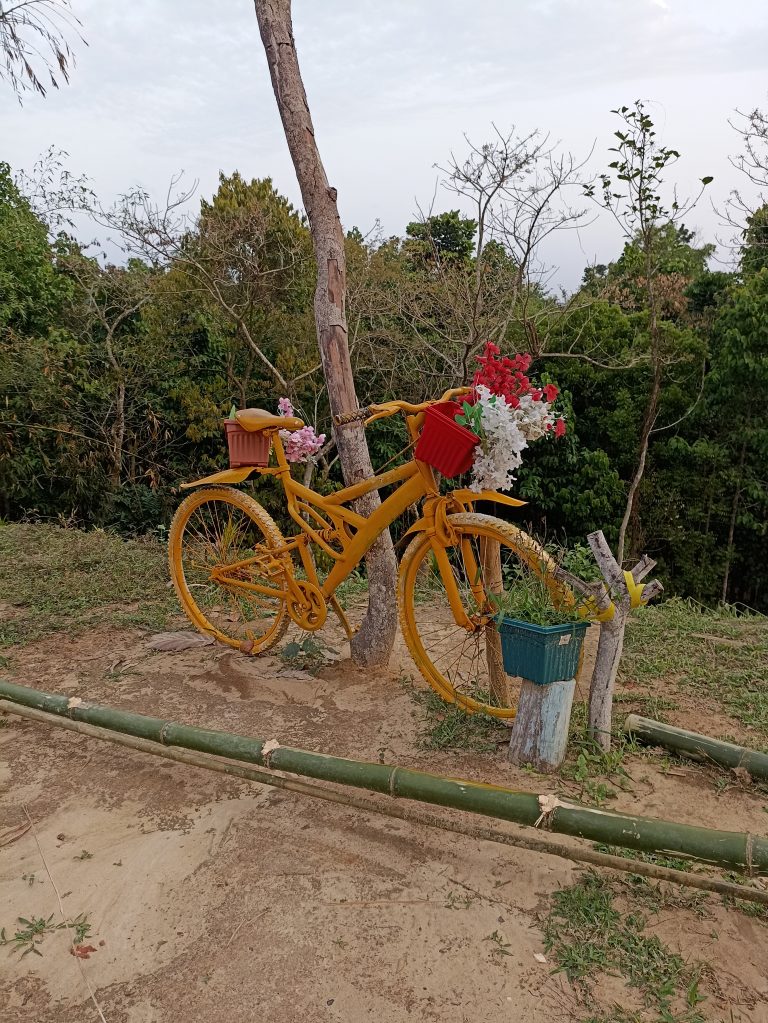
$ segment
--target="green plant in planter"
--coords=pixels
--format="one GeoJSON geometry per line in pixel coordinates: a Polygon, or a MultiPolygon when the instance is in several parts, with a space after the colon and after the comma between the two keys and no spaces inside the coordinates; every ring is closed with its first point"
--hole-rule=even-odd
{"type": "Polygon", "coordinates": [[[493,598],[505,670],[508,675],[521,677],[543,685],[553,682],[573,678],[577,670],[582,640],[588,625],[580,616],[575,605],[555,607],[544,580],[533,571],[524,571],[508,584],[503,595],[493,598]]]}
{"type": "Polygon", "coordinates": [[[500,595],[490,595],[490,599],[497,613],[497,622],[506,617],[538,626],[547,626],[562,625],[583,620],[574,607],[555,607],[544,579],[531,570],[523,570],[519,576],[506,584],[504,593],[500,595]]]}

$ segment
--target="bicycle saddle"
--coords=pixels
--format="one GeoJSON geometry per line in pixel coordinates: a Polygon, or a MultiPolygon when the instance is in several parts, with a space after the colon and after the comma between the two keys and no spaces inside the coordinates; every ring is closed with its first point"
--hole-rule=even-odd
{"type": "Polygon", "coordinates": [[[303,421],[296,417],[275,415],[263,409],[254,408],[236,411],[236,420],[247,432],[254,432],[269,429],[282,429],[292,432],[302,429],[304,425],[303,421]]]}

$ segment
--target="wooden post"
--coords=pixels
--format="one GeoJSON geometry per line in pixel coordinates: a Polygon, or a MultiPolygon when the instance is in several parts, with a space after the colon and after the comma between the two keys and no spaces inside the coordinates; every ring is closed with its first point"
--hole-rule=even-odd
{"type": "Polygon", "coordinates": [[[603,750],[610,750],[613,690],[623,648],[626,621],[633,607],[638,605],[635,599],[639,591],[642,604],[663,593],[663,586],[656,580],[648,583],[640,590],[639,584],[655,566],[656,562],[644,555],[626,576],[614,557],[602,532],[590,533],[587,539],[603,578],[601,582],[587,583],[558,567],[554,570],[556,577],[569,584],[575,592],[593,600],[597,614],[610,611],[613,604],[613,615],[602,622],[595,666],[590,687],[589,708],[589,734],[603,750]],[[630,592],[630,581],[634,592],[630,592]]]}
{"type": "MultiPolygon", "coordinates": [[[[489,677],[489,687],[491,699],[497,706],[511,706],[508,677],[504,668],[500,635],[494,621],[485,631],[486,659],[489,677]]],[[[480,541],[480,551],[482,570],[483,585],[486,592],[498,596],[503,593],[503,579],[500,554],[500,543],[490,538],[482,537],[480,541]]]]}
{"type": "Polygon", "coordinates": [[[564,759],[567,747],[570,717],[575,687],[575,679],[541,685],[528,680],[523,681],[517,711],[512,730],[508,755],[511,762],[520,765],[529,764],[539,771],[549,773],[557,771],[564,759]]]}

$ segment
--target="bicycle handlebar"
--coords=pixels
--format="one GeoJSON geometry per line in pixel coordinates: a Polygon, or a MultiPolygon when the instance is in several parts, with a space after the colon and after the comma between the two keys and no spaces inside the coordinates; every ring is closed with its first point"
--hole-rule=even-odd
{"type": "Polygon", "coordinates": [[[355,422],[367,419],[370,414],[370,409],[367,407],[362,407],[354,411],[335,415],[332,418],[334,425],[338,426],[345,425],[355,422]]]}
{"type": "Polygon", "coordinates": [[[470,387],[460,387],[447,390],[439,399],[417,404],[401,401],[392,401],[360,408],[351,412],[343,413],[333,416],[333,424],[339,426],[365,420],[366,426],[377,420],[389,417],[399,412],[414,415],[422,412],[432,405],[469,393],[470,387]]]}

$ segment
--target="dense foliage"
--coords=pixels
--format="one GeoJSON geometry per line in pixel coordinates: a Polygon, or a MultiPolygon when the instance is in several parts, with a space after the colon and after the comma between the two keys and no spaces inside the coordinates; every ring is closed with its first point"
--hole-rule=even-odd
{"type": "MultiPolygon", "coordinates": [[[[397,397],[420,401],[472,376],[483,341],[492,337],[504,351],[530,351],[537,378],[560,386],[568,435],[536,444],[527,454],[515,488],[530,503],[524,514],[538,531],[576,539],[599,527],[615,542],[637,466],[638,443],[653,395],[653,420],[642,479],[630,511],[626,555],[642,550],[658,558],[666,589],[710,603],[724,599],[768,610],[768,287],[767,208],[758,208],[745,223],[740,265],[731,273],[708,269],[713,246],[699,243],[674,216],[630,237],[611,263],[586,269],[581,289],[568,299],[555,297],[523,267],[528,256],[482,223],[453,209],[408,226],[404,237],[365,239],[355,230],[348,237],[350,343],[361,403],[397,397]],[[649,251],[653,256],[653,308],[649,308],[649,251]]],[[[314,338],[312,249],[305,219],[265,180],[222,176],[218,191],[191,220],[171,221],[134,196],[103,218],[127,239],[131,257],[115,266],[56,227],[24,180],[0,163],[0,514],[11,519],[55,520],[137,534],[165,527],[178,501],[178,483],[226,464],[221,420],[233,403],[275,409],[280,396],[290,397],[298,413],[331,437],[328,406],[314,338]]],[[[405,448],[404,432],[394,419],[370,428],[373,463],[381,465],[405,448]]],[[[314,468],[314,485],[330,489],[341,479],[332,442],[325,445],[314,468]]],[[[272,482],[253,483],[259,499],[278,515],[272,482]]]]}

